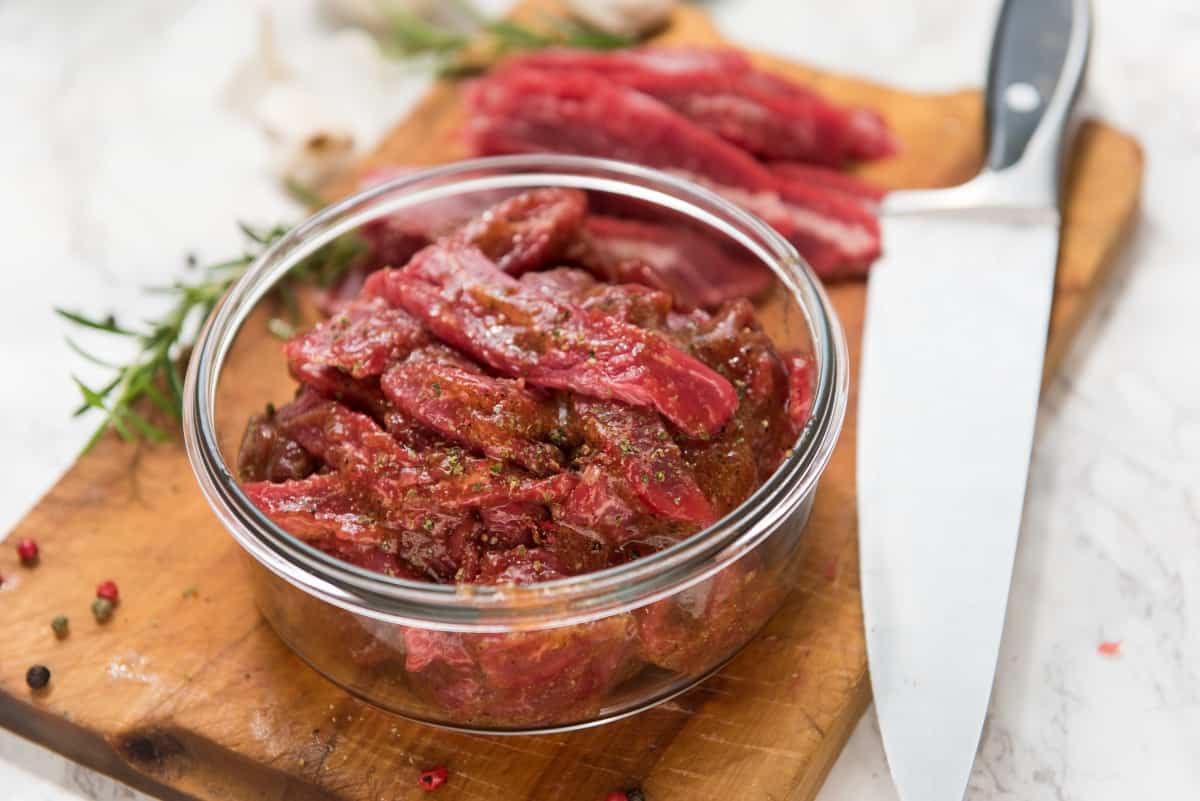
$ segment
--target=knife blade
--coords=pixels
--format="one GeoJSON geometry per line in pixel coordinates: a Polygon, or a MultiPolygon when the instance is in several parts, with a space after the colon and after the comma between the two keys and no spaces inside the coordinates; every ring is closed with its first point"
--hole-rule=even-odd
{"type": "Polygon", "coordinates": [[[862,590],[870,675],[885,752],[901,801],[958,801],[963,798],[980,739],[994,678],[1024,500],[1035,422],[1059,241],[1058,179],[1065,129],[1085,71],[1090,38],[1090,11],[1086,0],[1006,0],[997,23],[985,99],[989,137],[985,170],[969,183],[947,190],[894,193],[881,208],[885,257],[873,267],[869,282],[859,395],[857,460],[862,590]]]}

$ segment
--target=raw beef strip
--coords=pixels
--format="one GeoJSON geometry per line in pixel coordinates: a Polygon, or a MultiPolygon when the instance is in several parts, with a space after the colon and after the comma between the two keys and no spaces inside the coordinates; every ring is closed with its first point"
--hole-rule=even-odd
{"type": "Polygon", "coordinates": [[[780,179],[775,180],[776,192],[749,192],[739,188],[716,184],[705,177],[685,174],[681,176],[708,188],[759,217],[791,242],[820,276],[827,279],[862,276],[881,251],[881,235],[877,218],[856,201],[828,189],[780,179]]]}
{"type": "Polygon", "coordinates": [[[537,70],[507,69],[475,83],[467,94],[471,114],[466,133],[479,153],[565,152],[624,160],[664,169],[673,169],[710,177],[715,182],[754,191],[771,191],[774,183],[769,172],[744,151],[701,128],[645,94],[612,83],[602,77],[586,73],[555,73],[537,70]]]}
{"type": "Polygon", "coordinates": [[[557,425],[557,406],[515,380],[489,377],[449,366],[407,361],[392,368],[384,376],[381,383],[384,393],[398,408],[421,424],[492,458],[512,461],[539,475],[547,475],[562,470],[562,454],[556,447],[541,440],[546,439],[557,425]]]}
{"type": "Polygon", "coordinates": [[[473,111],[468,133],[476,152],[483,154],[534,152],[562,152],[621,159],[656,167],[698,182],[756,214],[795,244],[819,272],[826,275],[857,274],[879,254],[879,223],[858,204],[832,191],[793,183],[777,177],[749,155],[644,94],[612,84],[600,77],[585,73],[559,75],[515,68],[478,82],[468,96],[473,111]]]}
{"type": "Polygon", "coordinates": [[[725,301],[741,297],[753,297],[771,287],[774,277],[768,268],[746,258],[738,258],[710,238],[680,226],[669,226],[644,221],[592,214],[587,221],[587,231],[598,252],[614,260],[640,260],[650,265],[679,305],[683,307],[713,307],[725,301]]]}
{"type": "Polygon", "coordinates": [[[597,73],[620,83],[632,77],[648,73],[667,75],[677,74],[688,75],[743,74],[753,69],[750,62],[743,54],[731,49],[674,47],[647,47],[602,51],[567,48],[551,48],[538,51],[512,59],[507,64],[562,71],[572,70],[597,73]]]}
{"type": "Polygon", "coordinates": [[[536,386],[568,390],[600,398],[621,400],[634,406],[652,406],[691,436],[710,436],[720,429],[733,413],[737,399],[732,387],[710,368],[678,350],[666,338],[595,311],[589,311],[549,297],[502,272],[475,247],[449,242],[425,249],[405,269],[382,271],[372,276],[363,292],[382,296],[420,319],[435,336],[504,374],[525,379],[536,386]]]}
{"type": "Polygon", "coordinates": [[[594,74],[656,98],[708,130],[764,159],[786,159],[838,166],[850,160],[879,158],[895,152],[895,142],[880,117],[866,108],[838,108],[811,89],[754,68],[747,58],[734,52],[679,49],[649,49],[597,53],[566,49],[541,51],[510,61],[507,69],[534,69],[560,74],[575,72],[594,74]]]}
{"type": "Polygon", "coordinates": [[[869,210],[874,211],[885,196],[887,191],[852,174],[816,165],[781,161],[768,163],[767,167],[776,177],[788,182],[803,184],[829,190],[859,202],[869,210]]]}
{"type": "MultiPolygon", "coordinates": [[[[892,155],[899,150],[898,144],[880,115],[871,109],[859,107],[846,108],[848,129],[843,138],[847,158],[858,160],[872,160],[892,155]]],[[[761,71],[755,71],[745,78],[746,85],[777,99],[799,103],[825,102],[816,92],[772,73],[761,71]]],[[[785,159],[800,158],[795,156],[776,156],[769,152],[761,154],[768,159],[785,159]]],[[[837,164],[820,159],[809,159],[821,163],[837,164]]]]}

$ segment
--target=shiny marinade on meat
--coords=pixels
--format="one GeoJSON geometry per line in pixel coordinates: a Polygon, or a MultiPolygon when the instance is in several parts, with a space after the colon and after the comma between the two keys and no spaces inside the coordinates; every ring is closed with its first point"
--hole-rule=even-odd
{"type": "MultiPolygon", "coordinates": [[[[330,317],[285,345],[286,362],[300,386],[293,401],[249,420],[238,461],[246,495],[266,516],[302,541],[348,563],[396,578],[448,584],[531,584],[602,570],[652,553],[699,532],[745,500],[777,466],[807,420],[811,379],[805,353],[779,354],[745,299],[707,309],[677,303],[661,282],[615,283],[614,263],[639,264],[649,250],[603,251],[591,233],[670,246],[671,228],[612,218],[588,219],[586,197],[572,190],[546,189],[510,197],[433,241],[402,264],[381,268],[330,317]]],[[[615,686],[648,664],[683,672],[698,671],[738,646],[769,617],[778,590],[758,586],[769,567],[753,553],[679,596],[583,626],[482,636],[410,628],[380,633],[347,657],[398,666],[412,690],[457,721],[522,725],[589,716],[615,686]]],[[[703,241],[686,232],[675,253],[704,259],[703,241]]]]}
{"type": "MultiPolygon", "coordinates": [[[[302,387],[294,401],[250,420],[238,463],[250,498],[282,527],[337,556],[395,575],[441,582],[541,581],[607,567],[652,552],[697,532],[737,506],[775,469],[808,416],[808,361],[803,354],[778,354],[746,300],[725,303],[712,310],[681,308],[663,288],[597,281],[597,271],[557,265],[587,246],[591,230],[634,239],[662,236],[647,223],[587,216],[585,195],[574,190],[542,189],[508,197],[419,251],[406,264],[382,269],[368,279],[359,297],[285,346],[288,365],[302,387]]],[[[686,249],[692,259],[704,257],[702,242],[688,232],[686,249]]]]}

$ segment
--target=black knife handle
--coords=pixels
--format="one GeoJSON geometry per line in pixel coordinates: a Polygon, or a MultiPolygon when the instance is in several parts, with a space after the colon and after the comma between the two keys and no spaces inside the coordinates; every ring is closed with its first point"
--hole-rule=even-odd
{"type": "Polygon", "coordinates": [[[986,166],[995,172],[1006,169],[1020,162],[1035,137],[1053,140],[1042,147],[1052,149],[1055,168],[1066,122],[1082,82],[1090,33],[1090,9],[1088,0],[1005,0],[996,26],[985,95],[988,137],[986,166]]]}

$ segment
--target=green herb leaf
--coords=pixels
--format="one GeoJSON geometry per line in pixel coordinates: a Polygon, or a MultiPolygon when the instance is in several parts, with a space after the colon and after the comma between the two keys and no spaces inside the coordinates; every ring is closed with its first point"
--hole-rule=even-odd
{"type": "Polygon", "coordinates": [[[134,337],[136,333],[127,329],[120,327],[112,316],[104,320],[96,320],[85,316],[56,306],[54,312],[65,319],[82,326],[118,335],[134,337]]]}
{"type": "Polygon", "coordinates": [[[65,337],[65,341],[69,348],[87,361],[102,367],[116,368],[118,365],[95,356],[82,348],[69,337],[65,337]]]}
{"type": "Polygon", "coordinates": [[[539,34],[520,24],[508,19],[500,19],[486,24],[485,29],[497,39],[502,45],[516,49],[537,49],[547,47],[555,43],[554,39],[539,34]]]}
{"type": "Polygon", "coordinates": [[[612,34],[581,22],[549,14],[540,15],[537,26],[532,27],[509,18],[487,19],[467,0],[450,0],[439,11],[438,18],[444,21],[448,9],[457,18],[448,26],[439,26],[418,15],[403,13],[393,16],[391,34],[384,43],[385,51],[398,57],[429,56],[438,77],[448,79],[472,77],[484,72],[506,55],[514,51],[527,51],[559,46],[599,50],[609,50],[633,46],[639,43],[638,38],[612,34]],[[466,36],[458,29],[464,23],[478,31],[478,36],[466,36]]]}
{"type": "Polygon", "coordinates": [[[437,27],[425,21],[417,15],[401,11],[397,11],[390,16],[391,45],[403,55],[412,55],[431,52],[446,52],[463,48],[470,41],[466,36],[437,27]]]}
{"type": "MultiPolygon", "coordinates": [[[[264,228],[238,223],[251,247],[242,256],[206,266],[195,281],[177,282],[158,291],[173,300],[161,318],[146,321],[136,330],[118,325],[114,318],[98,319],[62,309],[54,309],[61,317],[79,326],[131,338],[138,344],[137,352],[126,365],[101,360],[68,339],[68,346],[88,361],[113,370],[113,376],[98,390],[74,379],[83,399],[74,416],[95,413],[103,419],[83,449],[88,452],[106,431],[114,429],[124,440],[144,439],[157,442],[169,438],[166,430],[147,419],[138,408],[148,403],[176,421],[182,418],[183,382],[179,362],[192,346],[197,329],[232,284],[244,274],[250,264],[284,235],[289,227],[278,225],[264,228]]],[[[337,280],[363,251],[366,245],[357,235],[339,238],[305,260],[278,284],[276,297],[288,302],[296,315],[295,286],[302,282],[327,285],[337,280]]],[[[279,334],[287,324],[275,318],[271,327],[279,334]]]]}
{"type": "Polygon", "coordinates": [[[289,176],[284,179],[284,186],[287,192],[296,200],[310,209],[315,210],[324,206],[325,202],[318,194],[308,187],[295,180],[293,177],[289,176]]]}

